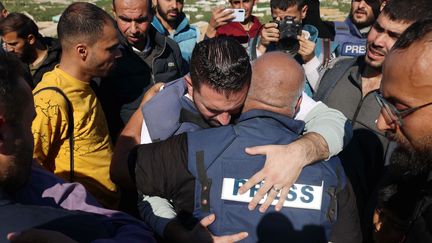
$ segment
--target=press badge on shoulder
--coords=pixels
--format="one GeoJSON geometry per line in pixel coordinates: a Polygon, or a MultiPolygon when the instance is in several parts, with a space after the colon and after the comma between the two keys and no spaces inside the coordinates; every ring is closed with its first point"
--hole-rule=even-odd
{"type": "MultiPolygon", "coordinates": [[[[321,206],[322,198],[324,187],[324,181],[322,181],[320,186],[311,185],[303,184],[293,184],[290,189],[287,197],[284,202],[283,207],[287,207],[307,209],[321,210],[321,206]]],[[[239,188],[248,180],[245,179],[225,178],[223,179],[222,192],[221,199],[231,201],[235,201],[240,202],[249,203],[258,191],[261,185],[256,185],[249,190],[245,193],[241,195],[238,192],[239,188]]],[[[279,194],[272,203],[272,205],[276,205],[279,200],[280,192],[279,194]]],[[[267,196],[266,196],[259,202],[260,204],[264,203],[267,196]]]]}

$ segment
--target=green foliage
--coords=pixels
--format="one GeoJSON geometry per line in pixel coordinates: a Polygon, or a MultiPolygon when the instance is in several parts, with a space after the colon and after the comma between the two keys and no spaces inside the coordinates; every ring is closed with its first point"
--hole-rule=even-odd
{"type": "Polygon", "coordinates": [[[3,0],[3,3],[9,12],[24,12],[24,11],[28,13],[34,17],[36,21],[50,21],[52,17],[61,13],[64,9],[66,5],[64,4],[55,3],[47,4],[43,4],[43,5],[26,0],[3,0]]]}
{"type": "MultiPolygon", "coordinates": [[[[37,3],[30,0],[2,0],[3,3],[7,9],[11,12],[26,12],[33,16],[36,21],[51,21],[53,16],[59,15],[66,8],[69,3],[73,2],[73,0],[65,0],[65,3],[52,3],[48,0],[46,0],[46,3],[37,3]]],[[[204,11],[202,6],[197,6],[198,12],[185,13],[190,15],[190,22],[193,23],[199,21],[209,21],[211,15],[211,11],[204,11]],[[199,15],[204,15],[200,18],[195,18],[199,15]]],[[[343,2],[339,0],[337,6],[333,5],[334,0],[321,0],[321,6],[338,8],[341,12],[348,13],[350,9],[350,2],[343,2]]],[[[112,0],[96,0],[95,3],[109,13],[112,14],[111,8],[112,0]]],[[[269,7],[269,2],[258,2],[256,7],[262,8],[269,7]]],[[[266,15],[260,18],[263,24],[271,20],[271,15],[266,15]]],[[[185,6],[190,6],[196,3],[198,0],[185,0],[185,6]]],[[[215,5],[211,7],[212,9],[215,5]]]]}

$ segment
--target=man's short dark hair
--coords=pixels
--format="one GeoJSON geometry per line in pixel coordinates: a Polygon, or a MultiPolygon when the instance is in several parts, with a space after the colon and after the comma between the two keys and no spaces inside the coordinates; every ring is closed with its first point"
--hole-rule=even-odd
{"type": "Polygon", "coordinates": [[[410,23],[418,21],[426,18],[431,17],[432,7],[430,0],[392,0],[388,1],[382,11],[385,15],[389,17],[390,20],[400,22],[410,23]]]}
{"type": "Polygon", "coordinates": [[[196,45],[193,51],[190,64],[190,72],[193,88],[198,91],[199,91],[201,84],[206,84],[220,93],[224,93],[227,96],[235,92],[242,90],[245,86],[250,84],[252,71],[249,57],[244,48],[234,39],[227,37],[217,37],[202,41],[196,45]]]}
{"type": "Polygon", "coordinates": [[[100,8],[93,4],[81,2],[77,2],[68,6],[61,16],[57,27],[58,35],[62,48],[66,48],[78,41],[83,41],[90,45],[92,45],[97,42],[99,38],[103,35],[104,26],[111,23],[114,27],[114,22],[110,15],[100,8]]]}
{"type": "Polygon", "coordinates": [[[283,11],[285,11],[289,8],[295,6],[297,6],[297,9],[300,10],[307,4],[306,0],[271,0],[270,3],[271,9],[279,9],[283,11]]]}
{"type": "Polygon", "coordinates": [[[14,122],[19,120],[22,114],[22,109],[18,109],[17,107],[24,107],[23,101],[19,100],[19,94],[17,94],[18,84],[18,80],[21,79],[25,80],[28,72],[22,62],[14,55],[8,53],[4,51],[0,51],[0,106],[4,113],[5,118],[9,121],[14,122]]]}
{"type": "Polygon", "coordinates": [[[392,50],[405,49],[412,45],[413,43],[422,39],[426,37],[427,34],[431,34],[432,32],[432,18],[428,19],[427,19],[419,21],[414,23],[405,30],[395,43],[393,47],[392,46],[392,50]]]}
{"type": "Polygon", "coordinates": [[[16,32],[18,37],[23,38],[27,38],[30,34],[36,37],[37,38],[39,38],[39,30],[37,26],[34,21],[25,15],[20,13],[10,13],[9,15],[0,22],[0,35],[4,35],[12,32],[16,32]]]}

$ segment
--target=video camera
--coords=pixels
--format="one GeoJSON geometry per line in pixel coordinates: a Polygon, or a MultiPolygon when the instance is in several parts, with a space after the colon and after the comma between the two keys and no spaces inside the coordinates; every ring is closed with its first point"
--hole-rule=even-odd
{"type": "Polygon", "coordinates": [[[300,47],[299,42],[297,38],[298,35],[301,35],[302,31],[302,27],[301,23],[295,21],[294,17],[290,16],[286,16],[283,20],[280,21],[276,20],[272,22],[279,24],[278,25],[278,29],[280,33],[279,41],[276,46],[278,50],[288,53],[293,56],[296,55],[300,47]]]}

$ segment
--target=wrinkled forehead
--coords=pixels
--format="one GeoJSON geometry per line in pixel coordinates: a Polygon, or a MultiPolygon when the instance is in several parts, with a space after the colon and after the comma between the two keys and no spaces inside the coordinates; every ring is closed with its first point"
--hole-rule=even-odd
{"type": "Polygon", "coordinates": [[[116,0],[113,4],[114,10],[117,14],[118,11],[123,12],[133,13],[146,14],[148,13],[151,7],[151,2],[148,0],[116,0]]]}
{"type": "Polygon", "coordinates": [[[301,12],[298,8],[298,6],[296,5],[294,5],[289,7],[285,10],[284,10],[277,8],[273,8],[271,9],[272,17],[274,18],[278,18],[278,17],[283,19],[284,18],[288,16],[293,17],[297,17],[301,12]]]}

